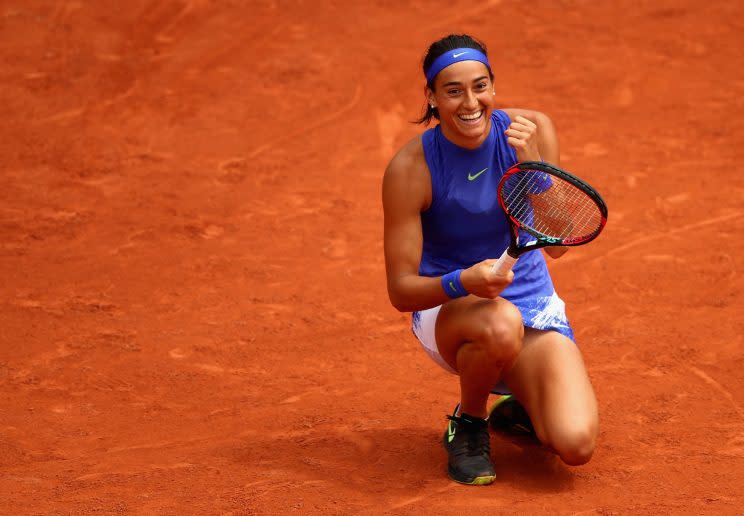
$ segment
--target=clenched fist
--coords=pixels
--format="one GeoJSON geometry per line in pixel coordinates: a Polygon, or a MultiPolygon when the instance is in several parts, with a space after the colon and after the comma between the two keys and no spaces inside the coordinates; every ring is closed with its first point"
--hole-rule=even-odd
{"type": "Polygon", "coordinates": [[[517,115],[514,119],[505,132],[508,144],[514,148],[519,162],[530,161],[541,161],[541,158],[538,147],[537,125],[521,115],[517,115]]]}

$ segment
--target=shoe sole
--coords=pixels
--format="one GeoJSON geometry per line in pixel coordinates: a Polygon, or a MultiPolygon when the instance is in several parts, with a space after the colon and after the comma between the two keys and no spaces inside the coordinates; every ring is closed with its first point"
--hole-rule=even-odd
{"type": "Polygon", "coordinates": [[[512,399],[513,395],[500,395],[494,402],[487,410],[487,417],[489,420],[491,415],[498,406],[512,399]]]}
{"type": "Polygon", "coordinates": [[[496,478],[496,475],[490,475],[478,476],[471,480],[464,480],[456,478],[453,474],[452,470],[448,466],[448,476],[453,480],[461,484],[468,485],[488,485],[494,482],[496,478]]]}

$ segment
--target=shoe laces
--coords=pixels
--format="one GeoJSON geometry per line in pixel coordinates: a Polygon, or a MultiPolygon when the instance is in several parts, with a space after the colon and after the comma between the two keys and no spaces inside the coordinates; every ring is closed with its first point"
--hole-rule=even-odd
{"type": "Polygon", "coordinates": [[[487,421],[464,413],[459,416],[449,415],[446,417],[457,424],[456,435],[461,432],[466,436],[467,450],[467,455],[472,456],[485,455],[486,457],[490,456],[490,439],[487,421]]]}

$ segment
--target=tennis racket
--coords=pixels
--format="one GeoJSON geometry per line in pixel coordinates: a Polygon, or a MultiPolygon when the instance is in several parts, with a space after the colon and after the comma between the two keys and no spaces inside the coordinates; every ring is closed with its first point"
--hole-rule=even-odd
{"type": "Polygon", "coordinates": [[[557,167],[541,162],[523,162],[515,165],[505,172],[498,186],[497,196],[510,224],[510,245],[492,267],[491,273],[506,275],[520,256],[527,252],[548,246],[575,246],[585,244],[596,238],[605,226],[607,219],[607,207],[599,193],[584,181],[557,167]],[[520,241],[520,230],[531,237],[520,241]]]}

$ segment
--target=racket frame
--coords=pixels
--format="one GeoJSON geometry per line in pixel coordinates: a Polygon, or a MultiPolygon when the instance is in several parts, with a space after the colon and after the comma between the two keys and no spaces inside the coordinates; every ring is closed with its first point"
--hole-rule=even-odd
{"type": "Polygon", "coordinates": [[[529,161],[517,163],[505,172],[500,181],[497,190],[497,199],[509,221],[510,231],[510,245],[504,253],[515,259],[527,252],[549,246],[576,246],[585,244],[595,239],[603,229],[607,221],[608,212],[606,204],[600,194],[586,182],[575,176],[561,169],[544,162],[529,161]],[[523,225],[510,214],[502,196],[502,191],[507,178],[524,170],[537,170],[559,178],[571,184],[583,192],[596,203],[600,211],[601,220],[596,230],[589,234],[581,237],[572,237],[565,239],[561,239],[549,236],[523,225]],[[537,238],[524,246],[519,246],[519,228],[537,238]]]}

